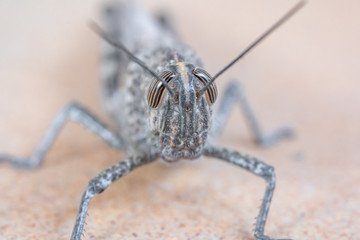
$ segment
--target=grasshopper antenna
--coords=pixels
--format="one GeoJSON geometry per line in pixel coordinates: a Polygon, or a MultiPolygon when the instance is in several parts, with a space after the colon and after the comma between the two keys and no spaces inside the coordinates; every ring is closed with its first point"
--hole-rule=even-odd
{"type": "Polygon", "coordinates": [[[135,56],[120,42],[114,39],[101,28],[96,22],[92,21],[90,21],[89,25],[92,30],[96,33],[103,39],[111,45],[121,50],[128,55],[129,58],[136,63],[161,82],[167,89],[172,96],[176,96],[175,95],[173,91],[166,81],[162,79],[162,78],[149,68],[147,67],[145,63],[135,56]]]}
{"type": "Polygon", "coordinates": [[[303,0],[299,2],[292,8],[281,18],[271,27],[259,37],[249,46],[237,57],[221,70],[216,74],[214,76],[209,83],[200,90],[198,95],[201,96],[217,78],[232,66],[240,59],[243,57],[252,49],[264,39],[285,22],[297,12],[306,4],[306,0],[303,0]]]}

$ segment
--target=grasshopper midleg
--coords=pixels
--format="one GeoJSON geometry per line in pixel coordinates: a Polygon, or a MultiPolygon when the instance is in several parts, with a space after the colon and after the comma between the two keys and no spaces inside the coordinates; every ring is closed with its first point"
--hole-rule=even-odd
{"type": "Polygon", "coordinates": [[[74,121],[79,123],[95,134],[101,138],[109,145],[117,149],[122,150],[125,148],[125,143],[118,136],[102,123],[92,114],[87,110],[78,104],[76,103],[70,103],[61,110],[58,113],[46,131],[43,137],[31,155],[27,158],[19,157],[8,154],[0,153],[0,162],[2,161],[7,162],[13,166],[22,169],[32,169],[36,168],[40,166],[46,154],[58,135],[61,130],[68,121],[74,121]]]}

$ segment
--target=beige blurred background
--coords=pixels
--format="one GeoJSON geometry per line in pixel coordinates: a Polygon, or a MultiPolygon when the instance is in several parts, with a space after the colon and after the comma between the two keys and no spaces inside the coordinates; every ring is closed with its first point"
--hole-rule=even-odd
{"type": "MultiPolygon", "coordinates": [[[[312,0],[305,8],[218,80],[220,95],[230,78],[237,78],[245,85],[247,94],[264,129],[269,131],[283,124],[292,125],[298,134],[295,139],[282,142],[271,148],[260,148],[253,143],[250,132],[239,109],[235,109],[219,144],[252,154],[275,166],[278,182],[265,232],[273,237],[303,239],[359,239],[360,213],[360,110],[360,47],[360,2],[356,0],[312,0]]],[[[0,150],[24,156],[30,154],[57,111],[69,101],[78,101],[106,120],[99,99],[98,59],[100,39],[86,27],[89,19],[98,19],[98,11],[102,1],[50,1],[0,0],[0,150]]],[[[157,163],[141,168],[115,184],[91,202],[84,239],[253,239],[251,230],[264,189],[264,182],[251,174],[216,160],[203,158],[193,162],[184,161],[171,165],[157,163]]],[[[82,192],[89,180],[106,167],[122,159],[124,155],[111,149],[91,134],[71,122],[60,135],[41,168],[31,172],[16,170],[5,164],[0,164],[0,239],[69,239],[82,192]]],[[[195,48],[202,57],[208,71],[214,74],[297,2],[286,0],[210,0],[189,1],[142,0],[141,4],[154,12],[164,11],[169,13],[184,41],[195,48]]]]}

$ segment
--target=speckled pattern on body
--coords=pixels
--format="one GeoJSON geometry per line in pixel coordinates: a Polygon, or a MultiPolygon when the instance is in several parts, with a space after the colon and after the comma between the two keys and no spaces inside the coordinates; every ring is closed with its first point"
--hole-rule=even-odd
{"type": "MultiPolygon", "coordinates": [[[[240,167],[266,180],[266,189],[255,225],[254,233],[256,240],[268,240],[273,238],[264,235],[266,221],[275,185],[275,177],[274,168],[255,158],[239,152],[213,146],[224,125],[231,108],[235,102],[239,102],[256,140],[259,144],[270,145],[281,139],[292,137],[290,128],[281,128],[269,135],[262,132],[239,84],[231,83],[219,105],[217,125],[211,129],[213,112],[212,108],[217,96],[217,88],[210,75],[203,69],[203,65],[198,55],[189,47],[181,43],[178,37],[166,20],[151,16],[142,8],[131,1],[119,2],[115,1],[104,7],[102,24],[109,35],[126,46],[131,53],[145,65],[130,60],[131,55],[105,42],[102,43],[101,79],[103,102],[117,129],[113,131],[101,122],[86,109],[75,103],[71,103],[58,113],[36,149],[28,159],[16,157],[8,154],[0,154],[0,161],[6,161],[16,167],[31,169],[39,166],[48,150],[63,126],[69,120],[79,122],[114,148],[125,151],[130,156],[107,169],[91,180],[83,194],[72,234],[70,240],[80,240],[82,236],[88,207],[91,198],[105,190],[115,181],[136,168],[160,158],[168,162],[173,162],[182,159],[195,159],[203,155],[220,159],[240,167]],[[172,72],[168,84],[162,79],[151,76],[144,66],[155,72],[159,77],[164,72],[172,72]],[[151,96],[157,103],[152,107],[147,97],[152,90],[151,96]]],[[[301,3],[294,8],[269,30],[274,29],[298,8],[301,3]]],[[[223,69],[224,71],[238,60],[223,69]]],[[[267,35],[263,35],[255,44],[267,35]]]]}

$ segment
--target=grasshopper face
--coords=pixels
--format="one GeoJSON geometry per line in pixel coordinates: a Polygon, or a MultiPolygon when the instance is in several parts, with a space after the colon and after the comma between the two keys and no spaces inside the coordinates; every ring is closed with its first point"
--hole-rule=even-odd
{"type": "Polygon", "coordinates": [[[160,76],[167,82],[175,94],[170,95],[161,82],[155,79],[149,87],[148,96],[148,103],[152,109],[151,120],[154,124],[150,124],[152,128],[152,132],[159,136],[159,143],[161,151],[161,156],[168,161],[175,161],[181,158],[187,158],[192,159],[197,158],[202,154],[207,138],[211,122],[212,111],[211,106],[215,101],[217,96],[217,90],[214,83],[206,92],[205,95],[198,93],[211,79],[210,75],[202,69],[196,67],[192,64],[184,62],[178,62],[170,64],[160,76]]]}

